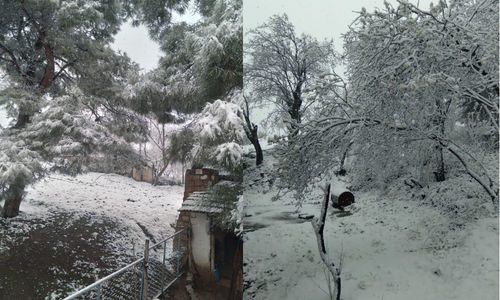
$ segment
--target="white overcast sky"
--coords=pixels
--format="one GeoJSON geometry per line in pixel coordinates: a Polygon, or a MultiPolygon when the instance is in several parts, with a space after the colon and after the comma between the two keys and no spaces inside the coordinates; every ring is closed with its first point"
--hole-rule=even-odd
{"type": "MultiPolygon", "coordinates": [[[[122,26],[121,30],[115,37],[115,41],[112,46],[113,49],[122,51],[127,53],[127,54],[131,59],[139,64],[144,71],[148,71],[155,68],[161,55],[159,46],[155,41],[150,40],[145,26],[133,27],[130,22],[128,22],[122,26]]],[[[190,23],[196,22],[201,17],[191,10],[184,14],[186,15],[174,17],[174,21],[184,21],[190,23]]]]}
{"type": "MultiPolygon", "coordinates": [[[[373,11],[377,7],[382,9],[384,7],[383,0],[311,0],[307,1],[287,0],[243,0],[244,28],[245,32],[267,21],[271,15],[286,13],[295,27],[297,34],[308,33],[320,40],[333,38],[337,52],[342,50],[341,34],[347,31],[348,27],[357,16],[353,11],[360,11],[363,6],[369,11],[373,11]]],[[[138,63],[146,71],[153,69],[156,65],[161,54],[158,44],[150,40],[145,27],[134,28],[129,24],[125,24],[115,38],[114,49],[119,49],[127,53],[130,58],[138,63]]],[[[199,17],[189,12],[179,19],[194,23],[199,17]]],[[[409,0],[413,3],[419,4],[421,8],[428,9],[431,0],[409,0]]],[[[0,124],[5,127],[7,123],[1,109],[0,112],[0,124]]],[[[388,2],[396,6],[397,0],[388,0],[388,2]]]]}
{"type": "MultiPolygon", "coordinates": [[[[373,11],[377,7],[384,8],[383,0],[311,0],[307,2],[294,0],[243,0],[244,28],[245,32],[249,29],[254,28],[268,20],[271,15],[286,13],[296,29],[296,34],[307,33],[321,40],[333,38],[336,47],[339,52],[342,46],[341,34],[347,31],[348,27],[357,15],[354,11],[360,11],[363,6],[369,11],[373,11]]],[[[114,49],[119,49],[125,52],[146,71],[153,69],[156,65],[161,54],[158,44],[150,40],[145,27],[133,27],[127,22],[115,38],[114,49]]],[[[178,19],[188,22],[194,22],[200,17],[190,12],[178,19]]],[[[420,1],[420,7],[425,9],[429,8],[430,0],[409,0],[416,4],[420,1]]],[[[390,0],[387,2],[397,5],[397,0],[390,0]]]]}
{"type": "MultiPolygon", "coordinates": [[[[364,6],[370,13],[376,9],[385,9],[384,0],[311,0],[307,1],[287,0],[243,0],[244,4],[243,8],[244,32],[263,24],[273,15],[286,13],[290,22],[294,25],[296,35],[307,33],[321,41],[325,39],[333,39],[335,48],[339,52],[343,51],[342,45],[343,41],[341,35],[348,31],[348,27],[355,19],[359,15],[357,14],[364,6]]],[[[254,122],[260,125],[262,121],[267,115],[270,107],[262,106],[259,108],[253,108],[251,114],[254,122]]],[[[407,1],[418,6],[426,11],[432,1],[428,0],[409,0],[407,1]]],[[[386,0],[395,7],[398,5],[397,0],[386,0]]],[[[343,67],[338,67],[337,71],[340,76],[344,71],[343,67]]],[[[245,35],[244,42],[249,37],[245,35]]]]}
{"type": "MultiPolygon", "coordinates": [[[[303,1],[281,0],[244,0],[244,7],[243,11],[245,32],[249,29],[255,28],[268,20],[271,15],[286,13],[290,21],[295,26],[296,34],[307,33],[321,40],[333,38],[337,50],[340,51],[342,46],[341,35],[347,31],[349,26],[358,15],[354,12],[359,12],[363,6],[369,11],[374,11],[375,8],[384,9],[384,0],[315,0],[303,1]]],[[[418,4],[422,9],[427,10],[432,1],[428,0],[409,0],[410,3],[418,4]]],[[[396,7],[398,4],[396,0],[386,0],[396,7]]]]}
{"type": "MultiPolygon", "coordinates": [[[[336,47],[339,52],[342,46],[341,34],[347,31],[348,27],[357,15],[354,11],[360,11],[363,6],[369,11],[373,11],[376,7],[383,8],[383,0],[311,0],[307,2],[294,0],[243,0],[244,28],[245,32],[249,29],[254,28],[268,20],[271,15],[286,13],[296,29],[296,34],[307,33],[321,40],[333,38],[336,47]]],[[[156,65],[161,54],[158,44],[150,40],[145,27],[133,27],[128,23],[123,25],[122,29],[115,38],[114,49],[119,49],[125,52],[146,71],[153,69],[156,65]]],[[[194,22],[200,17],[190,12],[178,19],[189,22],[194,22]]],[[[431,0],[419,0],[421,8],[428,9],[431,0]]],[[[390,0],[387,2],[397,5],[397,0],[390,0]]],[[[412,3],[418,3],[418,0],[411,0],[412,3]]]]}
{"type": "Polygon", "coordinates": [[[156,67],[160,54],[159,45],[155,42],[149,39],[149,38],[146,26],[133,27],[130,22],[122,25],[120,32],[115,37],[115,41],[112,45],[113,50],[121,50],[121,52],[125,52],[132,60],[136,62],[146,71],[148,71],[156,67]]]}

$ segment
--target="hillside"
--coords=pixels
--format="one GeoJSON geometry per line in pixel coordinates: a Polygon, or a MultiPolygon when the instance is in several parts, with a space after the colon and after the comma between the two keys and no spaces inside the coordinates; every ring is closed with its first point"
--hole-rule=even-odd
{"type": "Polygon", "coordinates": [[[153,243],[172,235],[175,231],[169,224],[176,221],[182,201],[183,186],[160,186],[156,187],[144,182],[137,182],[130,178],[112,174],[88,173],[75,177],[53,174],[27,189],[28,193],[22,203],[19,216],[9,219],[0,219],[0,295],[0,299],[58,299],[109,274],[133,260],[133,241],[135,245],[136,257],[142,256],[145,238],[150,238],[153,243]]]}

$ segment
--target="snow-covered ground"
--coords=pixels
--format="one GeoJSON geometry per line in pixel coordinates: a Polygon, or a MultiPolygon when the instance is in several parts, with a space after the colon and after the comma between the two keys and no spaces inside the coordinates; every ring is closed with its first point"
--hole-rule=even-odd
{"type": "MultiPolygon", "coordinates": [[[[88,173],[75,177],[53,174],[27,188],[27,194],[21,205],[19,216],[9,219],[0,219],[0,267],[10,268],[15,271],[0,270],[0,274],[6,276],[4,282],[0,282],[0,299],[59,299],[63,296],[115,271],[133,261],[133,240],[135,244],[136,258],[142,256],[146,237],[154,243],[174,234],[175,229],[170,225],[178,219],[178,209],[181,208],[184,186],[154,186],[145,182],[138,182],[130,178],[114,174],[88,173]]],[[[173,250],[167,247],[167,254],[173,250]]]]}
{"type": "Polygon", "coordinates": [[[145,182],[138,182],[130,178],[115,174],[95,173],[91,172],[74,177],[54,174],[28,188],[26,198],[21,205],[21,217],[49,218],[52,214],[62,210],[73,213],[75,217],[91,214],[97,219],[104,217],[119,223],[124,227],[130,229],[126,242],[118,239],[114,246],[118,248],[131,248],[131,243],[129,239],[134,238],[141,246],[146,237],[145,232],[157,242],[161,239],[172,235],[175,230],[169,225],[177,220],[178,214],[177,210],[181,207],[184,188],[183,186],[154,186],[145,182]]]}
{"type": "MultiPolygon", "coordinates": [[[[446,185],[434,185],[417,190],[398,183],[384,195],[376,192],[354,192],[357,202],[346,208],[347,213],[340,214],[329,207],[325,229],[325,237],[332,262],[341,267],[342,289],[342,299],[416,299],[499,299],[499,247],[498,219],[491,203],[478,186],[465,175],[448,180],[446,185]]],[[[324,264],[319,256],[318,245],[311,222],[299,219],[296,207],[287,200],[272,202],[271,198],[278,192],[269,182],[274,160],[269,150],[265,155],[265,164],[255,168],[253,159],[246,162],[250,165],[244,172],[245,189],[244,282],[245,290],[244,299],[328,299],[324,264]]],[[[323,192],[318,187],[318,192],[310,197],[299,213],[310,213],[319,216],[323,192]]],[[[334,186],[346,182],[333,182],[334,186]]]]}

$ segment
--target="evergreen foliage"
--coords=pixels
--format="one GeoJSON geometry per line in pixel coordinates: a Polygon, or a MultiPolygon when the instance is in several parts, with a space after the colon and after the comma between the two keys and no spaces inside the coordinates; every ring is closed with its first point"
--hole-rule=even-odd
{"type": "Polygon", "coordinates": [[[241,218],[240,220],[237,215],[238,209],[238,200],[242,195],[241,185],[234,183],[229,184],[219,184],[210,189],[209,198],[203,203],[210,207],[216,207],[222,210],[222,212],[213,215],[212,220],[212,225],[215,227],[229,232],[240,233],[241,218]]]}
{"type": "Polygon", "coordinates": [[[243,139],[243,129],[242,114],[240,105],[230,102],[221,100],[217,100],[213,103],[208,103],[195,122],[193,129],[195,143],[192,154],[195,166],[215,167],[228,172],[239,178],[242,176],[241,162],[243,151],[242,147],[243,139]]]}
{"type": "Polygon", "coordinates": [[[109,46],[126,15],[121,2],[112,0],[106,1],[49,1],[15,1],[8,0],[0,2],[0,67],[8,77],[8,84],[0,93],[0,103],[15,120],[11,128],[1,131],[0,147],[5,148],[19,147],[22,157],[11,151],[5,151],[4,164],[0,177],[2,196],[5,200],[4,215],[11,217],[18,213],[21,195],[26,185],[41,177],[45,172],[55,170],[76,174],[85,170],[84,165],[97,157],[114,157],[116,169],[139,162],[129,143],[140,139],[147,131],[145,120],[130,109],[130,104],[123,96],[124,84],[129,73],[134,67],[126,56],[113,52],[109,46]],[[17,170],[17,176],[4,170],[17,170]]]}
{"type": "Polygon", "coordinates": [[[169,148],[164,152],[175,160],[179,159],[183,160],[187,159],[186,147],[192,146],[194,150],[189,154],[193,159],[196,166],[208,166],[232,172],[238,169],[242,150],[239,130],[243,131],[243,127],[237,122],[242,122],[240,109],[237,104],[243,83],[242,78],[242,0],[218,0],[216,1],[194,1],[202,13],[202,19],[195,24],[171,23],[159,40],[164,55],[161,59],[159,67],[145,75],[130,78],[128,89],[128,97],[133,104],[134,109],[146,115],[152,115],[158,123],[174,123],[180,121],[177,117],[181,114],[193,114],[195,121],[186,126],[182,134],[173,134],[169,148]],[[175,151],[181,151],[184,158],[179,158],[175,151]],[[184,141],[179,140],[181,136],[186,137],[184,141]]]}
{"type": "Polygon", "coordinates": [[[206,12],[201,20],[195,24],[173,23],[169,25],[169,30],[164,33],[159,41],[164,55],[160,60],[160,66],[145,76],[138,76],[130,81],[130,96],[134,103],[136,108],[143,113],[153,113],[159,122],[173,122],[172,112],[185,113],[199,113],[204,107],[206,103],[227,97],[236,89],[242,89],[242,50],[242,0],[219,0],[213,2],[210,12],[206,12]]]}

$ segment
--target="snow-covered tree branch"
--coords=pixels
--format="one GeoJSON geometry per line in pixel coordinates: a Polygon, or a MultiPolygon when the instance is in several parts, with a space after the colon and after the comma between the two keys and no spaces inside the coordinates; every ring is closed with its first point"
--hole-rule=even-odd
{"type": "Polygon", "coordinates": [[[324,237],[324,230],[326,219],[328,206],[330,195],[331,184],[327,184],[323,189],[324,195],[325,197],[322,203],[320,217],[318,218],[314,218],[311,224],[312,224],[317,240],[320,256],[328,270],[332,276],[337,291],[336,296],[330,291],[330,295],[331,299],[335,299],[340,300],[341,290],[341,284],[340,271],[331,260],[328,253],[328,249],[326,247],[324,237]]]}
{"type": "Polygon", "coordinates": [[[254,94],[253,99],[259,102],[268,102],[275,106],[281,118],[290,118],[295,123],[301,123],[307,110],[317,99],[309,97],[308,89],[320,73],[327,71],[334,65],[335,55],[332,41],[319,42],[308,34],[297,35],[293,26],[285,13],[284,15],[273,15],[268,22],[248,32],[251,36],[249,43],[245,47],[245,54],[249,56],[249,62],[245,66],[245,82],[250,88],[254,94]]]}
{"type": "MultiPolygon", "coordinates": [[[[198,166],[207,166],[218,167],[231,173],[235,172],[240,173],[241,169],[240,163],[243,152],[242,144],[244,136],[243,124],[241,106],[233,102],[221,100],[217,100],[213,103],[208,103],[195,122],[193,129],[195,143],[192,153],[194,160],[194,164],[198,166]]],[[[241,102],[241,92],[237,92],[234,97],[234,101],[241,102]]]]}
{"type": "Polygon", "coordinates": [[[498,7],[491,1],[469,2],[471,1],[456,1],[449,5],[443,2],[426,12],[401,0],[397,9],[386,3],[385,10],[372,13],[363,10],[345,37],[345,47],[349,78],[348,85],[342,85],[340,79],[334,76],[324,77],[312,90],[327,96],[325,109],[312,120],[297,127],[297,135],[283,148],[281,170],[284,187],[295,189],[298,200],[311,189],[312,178],[321,178],[344,167],[347,160],[356,187],[385,187],[398,178],[414,178],[423,185],[446,180],[453,164],[458,161],[468,174],[481,185],[495,203],[498,198],[498,182],[482,166],[483,157],[497,156],[498,137],[498,7]]]}

